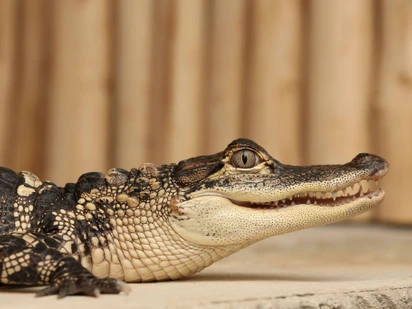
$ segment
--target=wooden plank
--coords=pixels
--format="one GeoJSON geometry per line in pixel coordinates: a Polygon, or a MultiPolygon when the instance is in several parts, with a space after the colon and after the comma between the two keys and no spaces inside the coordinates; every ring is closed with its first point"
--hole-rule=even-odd
{"type": "Polygon", "coordinates": [[[349,0],[340,2],[324,0],[312,1],[310,20],[311,25],[309,71],[309,114],[308,151],[310,163],[334,163],[345,162],[353,158],[358,152],[370,150],[368,124],[371,71],[372,41],[372,9],[370,1],[349,0]]]}
{"type": "Polygon", "coordinates": [[[45,89],[47,70],[47,32],[49,16],[47,15],[48,9],[45,1],[23,1],[21,8],[22,14],[21,20],[22,30],[20,50],[21,59],[19,59],[21,71],[18,87],[19,91],[15,95],[13,105],[14,124],[13,127],[13,139],[10,150],[13,155],[11,158],[11,167],[17,171],[29,170],[42,177],[42,168],[45,139],[45,122],[47,114],[46,109],[47,107],[44,101],[46,89],[45,89]]]}
{"type": "Polygon", "coordinates": [[[169,117],[170,85],[170,80],[172,56],[171,52],[174,40],[174,30],[176,25],[175,20],[175,2],[167,0],[157,0],[154,9],[154,33],[156,33],[153,39],[152,60],[151,67],[153,84],[151,96],[152,102],[150,110],[150,139],[149,143],[150,153],[150,162],[160,165],[160,164],[169,163],[167,159],[167,150],[166,139],[164,135],[167,130],[169,117]]]}
{"type": "Polygon", "coordinates": [[[243,91],[242,87],[244,76],[244,51],[245,47],[246,5],[246,1],[242,0],[215,0],[208,2],[211,4],[210,47],[209,71],[207,77],[209,85],[206,96],[207,108],[207,124],[206,128],[207,134],[205,142],[205,152],[211,153],[221,151],[229,142],[241,136],[242,115],[243,107],[242,103],[243,99],[243,91]]]}
{"type": "Polygon", "coordinates": [[[10,157],[11,159],[9,148],[10,143],[11,105],[11,101],[15,87],[14,84],[16,73],[16,43],[17,37],[16,33],[17,23],[17,1],[11,0],[0,0],[0,166],[6,166],[10,165],[10,157]]]}
{"type": "Polygon", "coordinates": [[[250,3],[251,28],[247,44],[249,46],[248,59],[247,79],[244,85],[247,100],[242,125],[244,136],[254,139],[263,146],[278,159],[284,162],[295,164],[301,163],[301,120],[300,116],[301,82],[301,1],[296,0],[288,1],[257,0],[250,3]]]}
{"type": "Polygon", "coordinates": [[[176,8],[174,33],[171,34],[173,39],[171,49],[172,57],[171,64],[170,81],[169,122],[166,131],[162,134],[164,137],[163,141],[166,145],[165,162],[176,162],[183,158],[200,154],[202,146],[202,106],[204,63],[204,0],[175,0],[176,8]]]}
{"type": "MultiPolygon", "coordinates": [[[[311,3],[310,12],[310,47],[309,72],[308,81],[309,85],[308,134],[308,159],[310,164],[347,163],[358,153],[371,151],[368,119],[370,112],[371,79],[373,23],[372,16],[372,1],[359,1],[355,0],[337,1],[319,0],[311,3]]],[[[360,217],[364,219],[370,218],[371,212],[360,217]]]]}
{"type": "Polygon", "coordinates": [[[383,181],[383,186],[387,194],[384,202],[378,210],[377,217],[380,221],[393,223],[412,224],[412,213],[410,191],[412,168],[412,72],[412,2],[407,0],[399,0],[395,1],[382,1],[383,30],[382,43],[382,50],[376,111],[376,118],[375,127],[379,152],[390,164],[389,172],[383,181]]]}
{"type": "Polygon", "coordinates": [[[115,123],[116,129],[115,148],[115,165],[130,169],[145,162],[150,162],[150,140],[153,129],[150,119],[150,105],[152,101],[152,90],[151,85],[152,81],[152,42],[156,36],[153,30],[153,16],[154,2],[150,0],[122,0],[118,2],[117,31],[118,38],[116,46],[117,51],[116,56],[117,69],[116,74],[116,118],[115,123]]]}
{"type": "Polygon", "coordinates": [[[111,14],[112,10],[111,1],[95,0],[86,1],[59,1],[53,2],[54,10],[53,14],[54,24],[52,36],[53,44],[53,59],[51,71],[50,99],[51,103],[49,122],[50,131],[48,135],[48,145],[46,175],[59,184],[69,181],[75,181],[80,174],[95,170],[105,172],[108,168],[108,155],[109,147],[108,142],[110,123],[109,105],[112,93],[110,82],[111,72],[111,36],[110,27],[112,20],[111,14]]]}

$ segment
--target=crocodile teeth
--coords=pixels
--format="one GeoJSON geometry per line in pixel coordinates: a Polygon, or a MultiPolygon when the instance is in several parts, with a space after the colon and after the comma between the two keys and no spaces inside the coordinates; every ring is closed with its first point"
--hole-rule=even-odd
{"type": "Polygon", "coordinates": [[[308,199],[306,203],[308,206],[310,203],[310,199],[308,199]]]}
{"type": "Polygon", "coordinates": [[[333,192],[332,194],[334,202],[335,200],[336,202],[337,193],[338,192],[333,192]]]}

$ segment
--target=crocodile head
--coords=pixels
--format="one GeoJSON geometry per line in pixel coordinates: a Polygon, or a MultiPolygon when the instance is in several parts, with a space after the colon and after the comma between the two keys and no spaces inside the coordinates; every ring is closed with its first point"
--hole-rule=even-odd
{"type": "Polygon", "coordinates": [[[358,215],[371,209],[383,200],[385,193],[376,183],[388,172],[388,163],[380,157],[369,154],[359,154],[351,162],[341,165],[294,166],[282,164],[273,158],[261,147],[252,141],[245,139],[239,139],[232,142],[223,152],[213,155],[199,157],[179,162],[172,176],[179,187],[180,195],[172,204],[172,214],[170,222],[175,232],[188,241],[198,245],[214,246],[239,245],[245,246],[267,237],[305,228],[322,225],[342,220],[358,215]]]}

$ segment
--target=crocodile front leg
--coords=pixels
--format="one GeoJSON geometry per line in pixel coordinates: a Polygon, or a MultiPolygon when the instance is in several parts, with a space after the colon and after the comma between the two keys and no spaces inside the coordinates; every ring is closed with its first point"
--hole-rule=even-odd
{"type": "Polygon", "coordinates": [[[65,255],[58,250],[60,246],[59,242],[55,239],[44,234],[36,233],[12,233],[14,234],[0,236],[0,282],[4,284],[27,285],[48,285],[50,286],[38,292],[36,296],[44,296],[54,294],[58,294],[59,298],[75,294],[83,294],[93,296],[97,296],[101,293],[117,294],[121,292],[129,292],[130,288],[122,281],[110,278],[100,279],[96,277],[86,269],[73,257],[65,255]]]}

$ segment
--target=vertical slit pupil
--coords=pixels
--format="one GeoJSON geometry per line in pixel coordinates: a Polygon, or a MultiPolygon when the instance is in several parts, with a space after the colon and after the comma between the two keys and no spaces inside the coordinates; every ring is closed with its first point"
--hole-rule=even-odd
{"type": "Polygon", "coordinates": [[[242,153],[242,160],[244,165],[246,165],[247,161],[248,161],[248,157],[246,153],[244,153],[246,152],[242,153]]]}

